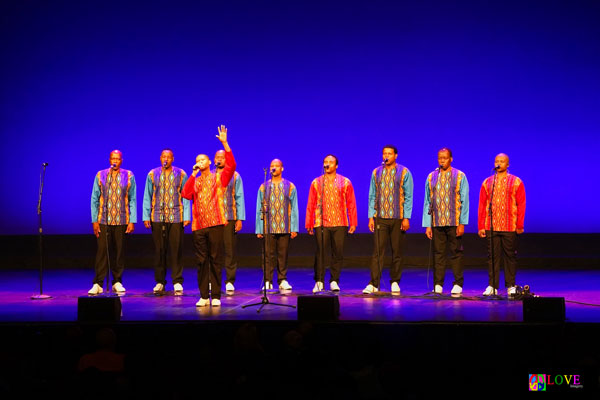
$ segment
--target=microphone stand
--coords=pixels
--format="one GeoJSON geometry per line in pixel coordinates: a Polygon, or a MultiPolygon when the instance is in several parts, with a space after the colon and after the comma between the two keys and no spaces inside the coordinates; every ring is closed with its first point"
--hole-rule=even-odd
{"type": "MultiPolygon", "coordinates": [[[[164,269],[166,275],[166,261],[167,243],[166,218],[166,203],[165,199],[167,187],[166,183],[167,177],[166,170],[164,169],[165,165],[163,163],[163,170],[161,175],[164,174],[163,188],[163,192],[161,198],[161,224],[162,242],[162,246],[160,256],[161,267],[164,269]]],[[[160,176],[159,178],[159,185],[160,183],[160,176]]],[[[163,293],[165,290],[163,286],[163,293]]]]}
{"type": "Polygon", "coordinates": [[[323,205],[324,201],[325,172],[325,165],[323,168],[323,173],[321,185],[321,198],[319,206],[320,206],[321,223],[320,238],[321,236],[320,256],[319,254],[321,266],[320,270],[321,270],[323,275],[321,277],[323,282],[323,286],[325,286],[324,280],[325,276],[325,254],[324,231],[324,215],[323,211],[324,209],[323,205]]]}
{"type": "MultiPolygon", "coordinates": [[[[375,206],[374,204],[375,212],[374,219],[375,237],[376,249],[378,268],[379,275],[378,276],[377,289],[380,290],[380,286],[382,274],[382,264],[380,250],[380,243],[378,224],[379,215],[380,207],[379,200],[380,202],[380,183],[377,179],[377,172],[375,177],[376,183],[376,189],[375,206]]],[[[384,160],[382,170],[382,176],[383,174],[383,170],[385,167],[385,162],[384,160]]]]}
{"type": "Polygon", "coordinates": [[[296,308],[295,306],[291,305],[270,302],[267,295],[267,256],[267,252],[269,248],[267,245],[267,239],[270,235],[268,233],[269,229],[267,207],[267,188],[266,184],[267,170],[268,169],[264,168],[264,181],[263,185],[264,191],[261,207],[261,216],[263,223],[263,285],[261,301],[257,303],[254,303],[242,306],[243,309],[254,306],[259,306],[256,313],[258,313],[267,305],[283,306],[286,307],[296,308]]]}
{"type": "Polygon", "coordinates": [[[39,249],[40,273],[39,278],[40,286],[40,290],[39,295],[35,295],[31,296],[31,300],[43,300],[52,298],[52,296],[43,294],[43,262],[44,258],[43,247],[43,240],[42,217],[42,206],[41,208],[44,182],[45,178],[45,173],[48,163],[42,163],[41,167],[40,178],[40,182],[38,204],[37,210],[38,218],[38,229],[39,239],[38,243],[39,249]]]}
{"type": "Polygon", "coordinates": [[[493,237],[494,228],[493,225],[493,200],[497,178],[497,168],[494,168],[494,176],[492,188],[490,196],[490,200],[488,210],[488,214],[490,218],[490,235],[489,239],[490,243],[490,258],[492,273],[492,285],[493,290],[491,295],[486,297],[489,299],[502,299],[502,297],[496,293],[498,289],[494,287],[496,278],[495,269],[495,259],[493,237]]]}
{"type": "MultiPolygon", "coordinates": [[[[109,241],[110,239],[109,226],[107,223],[106,228],[106,242],[107,264],[106,285],[106,289],[102,297],[114,297],[110,290],[109,279],[112,272],[111,269],[110,264],[109,241]]],[[[112,167],[107,176],[107,186],[110,190],[112,183],[113,178],[112,175],[112,167]]],[[[118,297],[118,293],[116,296],[118,297]]],[[[107,212],[108,215],[108,209],[107,212]]]]}
{"type": "MultiPolygon", "coordinates": [[[[433,260],[434,256],[433,255],[433,239],[434,231],[433,227],[434,223],[434,202],[433,189],[430,192],[430,202],[428,210],[428,215],[430,215],[430,226],[432,233],[432,237],[429,243],[429,251],[428,276],[430,270],[434,269],[433,260]]],[[[435,281],[434,284],[434,290],[426,292],[423,296],[429,296],[433,295],[438,297],[441,295],[435,292],[435,281]]],[[[440,167],[436,168],[438,172],[438,180],[439,176],[440,167]]],[[[427,284],[429,291],[429,281],[427,276],[427,284]]]]}

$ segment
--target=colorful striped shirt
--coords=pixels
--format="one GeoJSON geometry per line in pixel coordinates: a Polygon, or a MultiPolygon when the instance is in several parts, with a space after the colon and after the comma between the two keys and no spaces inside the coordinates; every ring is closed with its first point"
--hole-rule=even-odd
{"type": "Polygon", "coordinates": [[[121,169],[115,174],[112,173],[112,169],[108,168],[97,173],[95,177],[91,199],[91,214],[93,223],[99,223],[105,225],[124,225],[137,222],[136,193],[136,187],[134,175],[131,171],[127,170],[121,169]]]}
{"type": "Polygon", "coordinates": [[[193,217],[192,222],[192,231],[226,224],[227,220],[225,216],[223,204],[224,190],[234,173],[236,166],[235,160],[231,151],[225,152],[226,164],[222,172],[218,174],[210,172],[206,174],[199,174],[193,179],[188,179],[184,186],[182,193],[182,197],[189,200],[193,200],[192,213],[193,217]]]}
{"type": "Polygon", "coordinates": [[[478,230],[491,230],[490,222],[493,222],[493,230],[503,232],[512,232],[524,228],[524,220],[526,204],[526,198],[524,185],[520,178],[507,173],[503,178],[497,177],[493,194],[492,215],[494,220],[490,221],[489,210],[490,199],[494,182],[494,176],[488,177],[483,183],[480,191],[478,217],[478,230]]]}
{"type": "MultiPolygon", "coordinates": [[[[232,221],[238,220],[243,221],[245,220],[245,203],[243,185],[242,179],[238,172],[235,172],[232,178],[226,188],[223,199],[224,212],[227,220],[232,221]]],[[[221,174],[222,169],[217,169],[212,171],[221,174]]]]}
{"type": "Polygon", "coordinates": [[[368,218],[378,217],[381,218],[398,219],[411,218],[413,201],[413,180],[410,171],[402,165],[396,164],[394,168],[387,169],[383,165],[373,170],[369,191],[369,203],[368,218]],[[376,216],[376,206],[379,212],[376,216]]]}
{"type": "Polygon", "coordinates": [[[147,176],[144,193],[143,206],[143,221],[175,223],[180,223],[184,221],[190,221],[190,205],[189,200],[181,198],[181,192],[188,178],[184,170],[174,166],[169,171],[165,171],[162,167],[158,167],[150,171],[147,176]]]}
{"type": "Polygon", "coordinates": [[[454,168],[450,168],[446,171],[441,171],[437,169],[428,175],[425,187],[425,195],[422,224],[423,227],[431,227],[433,218],[433,227],[439,227],[465,225],[468,224],[469,214],[469,187],[467,179],[463,172],[454,168]]]}
{"type": "Polygon", "coordinates": [[[316,227],[323,226],[327,227],[348,226],[357,226],[357,211],[354,190],[351,181],[342,175],[337,174],[331,179],[323,175],[313,180],[310,187],[306,213],[305,226],[307,230],[316,227]],[[323,214],[323,219],[321,215],[321,209],[323,214]],[[324,218],[324,224],[321,222],[324,218]]]}
{"type": "Polygon", "coordinates": [[[295,184],[283,178],[279,183],[274,183],[270,180],[267,181],[267,186],[266,195],[264,184],[260,186],[257,197],[255,234],[263,234],[264,230],[263,226],[262,209],[263,198],[266,198],[266,207],[267,225],[268,233],[273,234],[284,234],[299,231],[299,217],[297,195],[295,184]]]}

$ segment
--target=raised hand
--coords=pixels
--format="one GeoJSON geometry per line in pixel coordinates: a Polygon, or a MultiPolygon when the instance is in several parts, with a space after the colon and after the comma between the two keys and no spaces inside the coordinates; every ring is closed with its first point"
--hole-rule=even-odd
{"type": "Polygon", "coordinates": [[[227,128],[224,126],[226,125],[220,125],[220,127],[218,127],[218,130],[219,134],[215,136],[224,144],[227,142],[227,128]]]}

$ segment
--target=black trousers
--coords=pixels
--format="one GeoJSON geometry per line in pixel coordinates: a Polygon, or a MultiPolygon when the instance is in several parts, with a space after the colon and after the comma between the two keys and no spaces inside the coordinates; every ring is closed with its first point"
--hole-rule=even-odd
{"type": "Polygon", "coordinates": [[[289,234],[269,234],[264,236],[264,240],[266,240],[266,247],[267,252],[266,263],[266,275],[265,280],[271,282],[273,281],[273,274],[275,269],[277,269],[277,280],[278,284],[287,279],[287,265],[289,244],[291,235],[289,234]]]}
{"type": "Polygon", "coordinates": [[[155,281],[166,286],[166,275],[167,263],[172,269],[171,277],[173,284],[179,283],[183,283],[183,263],[182,265],[183,236],[184,230],[183,223],[168,223],[152,222],[152,236],[155,248],[154,261],[155,281]],[[167,252],[169,262],[167,262],[167,252]]]}
{"type": "Polygon", "coordinates": [[[235,220],[229,220],[227,225],[224,226],[224,261],[226,273],[226,283],[235,283],[236,273],[238,263],[237,256],[236,245],[237,247],[237,233],[235,230],[235,220]]]}
{"type": "Polygon", "coordinates": [[[337,227],[318,227],[314,229],[314,234],[316,241],[317,247],[314,266],[315,271],[314,278],[315,281],[324,282],[325,270],[325,263],[329,257],[329,249],[331,249],[330,282],[334,281],[339,283],[341,269],[343,265],[343,255],[344,243],[346,235],[347,227],[343,226],[337,227]]]}
{"type": "Polygon", "coordinates": [[[122,276],[125,266],[125,260],[124,256],[125,246],[125,233],[128,225],[101,225],[99,237],[97,239],[97,251],[95,263],[95,272],[94,283],[98,284],[102,286],[108,272],[109,254],[115,258],[115,262],[110,263],[112,275],[112,285],[118,282],[122,282],[122,276]]]}
{"type": "Polygon", "coordinates": [[[508,287],[515,286],[517,261],[516,262],[517,244],[517,236],[516,232],[502,232],[494,231],[492,236],[491,231],[486,231],[486,235],[488,247],[488,263],[489,285],[497,289],[499,286],[499,279],[500,265],[504,260],[505,286],[508,287]],[[491,254],[493,244],[494,264],[494,269],[492,272],[492,261],[491,254]],[[494,278],[491,274],[494,273],[494,278]]]}
{"type": "Polygon", "coordinates": [[[193,240],[195,251],[197,266],[197,277],[201,298],[205,299],[209,299],[209,282],[212,298],[220,299],[221,295],[221,279],[224,256],[223,241],[223,225],[219,225],[194,231],[193,232],[193,240]]]}
{"type": "Polygon", "coordinates": [[[379,262],[383,265],[383,261],[385,253],[386,244],[390,242],[392,251],[392,264],[390,270],[390,278],[391,283],[400,281],[402,270],[402,252],[404,239],[406,233],[401,229],[402,223],[402,219],[391,219],[377,218],[374,236],[375,247],[372,258],[371,267],[371,284],[379,289],[380,277],[381,279],[379,262]],[[379,243],[379,260],[378,259],[377,243],[379,243]]]}
{"type": "Polygon", "coordinates": [[[443,227],[432,227],[433,236],[434,270],[434,285],[439,285],[443,286],[444,282],[445,271],[447,264],[447,253],[449,250],[450,256],[449,260],[454,276],[454,285],[463,286],[464,281],[463,247],[462,236],[456,237],[456,226],[447,226],[443,227]]]}

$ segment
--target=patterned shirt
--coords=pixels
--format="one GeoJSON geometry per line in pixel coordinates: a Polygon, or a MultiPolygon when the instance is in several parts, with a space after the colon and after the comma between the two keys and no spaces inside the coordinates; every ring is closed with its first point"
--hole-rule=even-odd
{"type": "Polygon", "coordinates": [[[369,192],[369,210],[368,214],[369,218],[377,217],[398,219],[411,218],[413,198],[413,180],[410,171],[402,165],[396,164],[394,168],[389,169],[381,166],[373,170],[369,192]],[[376,215],[376,205],[379,211],[379,215],[376,215]]]}
{"type": "Polygon", "coordinates": [[[137,222],[136,193],[136,187],[134,175],[131,171],[121,169],[116,173],[112,173],[112,168],[98,171],[94,181],[91,202],[91,208],[92,222],[107,225],[124,225],[137,222]]]}
{"type": "Polygon", "coordinates": [[[433,218],[433,227],[439,227],[465,225],[468,224],[469,208],[469,188],[467,179],[464,173],[454,168],[450,168],[446,171],[436,170],[429,174],[426,181],[425,190],[425,196],[422,225],[429,228],[433,218]]]}
{"type": "MultiPolygon", "coordinates": [[[[225,218],[230,221],[234,221],[238,220],[243,221],[245,220],[245,205],[243,183],[240,175],[236,171],[235,173],[224,191],[223,203],[225,218]]],[[[218,174],[222,173],[223,169],[215,169],[218,174]]]]}
{"type": "Polygon", "coordinates": [[[199,174],[193,179],[188,179],[182,191],[182,197],[193,201],[192,214],[193,214],[192,229],[194,231],[215,226],[227,224],[227,220],[224,213],[223,202],[224,189],[229,182],[236,168],[236,163],[231,151],[225,152],[226,164],[221,174],[217,174],[210,172],[206,174],[199,174]]]}
{"type": "Polygon", "coordinates": [[[181,169],[173,166],[170,171],[164,171],[162,167],[155,168],[148,173],[145,186],[143,205],[143,221],[175,223],[180,223],[184,221],[190,221],[190,211],[189,200],[181,198],[181,192],[188,178],[186,173],[181,169]]]}
{"type": "Polygon", "coordinates": [[[305,226],[307,230],[316,227],[324,225],[326,227],[349,226],[357,226],[357,216],[356,203],[353,186],[350,180],[338,174],[332,179],[321,176],[315,179],[311,183],[306,213],[305,226]],[[323,210],[324,220],[324,224],[322,222],[321,209],[323,210]]]}
{"type": "Polygon", "coordinates": [[[264,222],[262,216],[263,198],[266,198],[267,229],[269,234],[285,234],[299,231],[297,194],[295,185],[286,179],[282,179],[279,183],[274,183],[270,180],[267,181],[267,186],[266,195],[264,185],[261,185],[258,192],[256,210],[256,221],[255,230],[256,234],[263,234],[264,230],[263,225],[264,222]]]}
{"type": "Polygon", "coordinates": [[[526,198],[524,185],[520,178],[507,173],[503,178],[497,177],[493,195],[492,213],[493,221],[490,221],[489,210],[490,199],[494,182],[494,176],[488,177],[483,183],[480,191],[478,217],[478,229],[490,230],[491,226],[489,222],[493,222],[493,230],[503,232],[513,232],[524,227],[524,220],[526,204],[526,198]]]}

